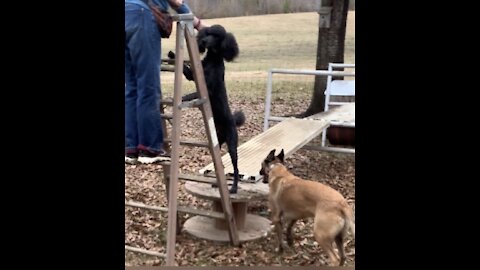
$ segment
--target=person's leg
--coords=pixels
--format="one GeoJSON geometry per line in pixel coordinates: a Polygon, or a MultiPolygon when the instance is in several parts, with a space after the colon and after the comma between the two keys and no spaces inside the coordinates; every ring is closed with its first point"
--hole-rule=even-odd
{"type": "Polygon", "coordinates": [[[139,162],[150,163],[160,160],[165,153],[163,149],[163,135],[160,114],[160,99],[161,95],[160,84],[161,37],[154,17],[148,9],[142,9],[139,29],[131,37],[129,41],[130,54],[134,61],[133,66],[136,75],[137,89],[136,110],[137,114],[138,142],[138,148],[140,152],[139,162]]]}
{"type": "Polygon", "coordinates": [[[137,110],[136,106],[137,102],[137,82],[134,65],[135,65],[135,58],[132,57],[131,50],[131,46],[136,46],[136,44],[131,42],[132,39],[140,29],[140,22],[142,18],[142,9],[140,6],[132,4],[125,4],[125,138],[126,142],[125,151],[125,163],[134,163],[137,161],[138,153],[137,147],[139,143],[138,139],[137,110]]]}
{"type": "Polygon", "coordinates": [[[125,89],[125,136],[126,140],[125,155],[125,163],[136,163],[138,156],[137,144],[138,146],[138,135],[137,120],[136,105],[137,93],[135,77],[134,71],[131,65],[131,60],[128,54],[128,47],[125,48],[125,78],[126,82],[125,89]]]}

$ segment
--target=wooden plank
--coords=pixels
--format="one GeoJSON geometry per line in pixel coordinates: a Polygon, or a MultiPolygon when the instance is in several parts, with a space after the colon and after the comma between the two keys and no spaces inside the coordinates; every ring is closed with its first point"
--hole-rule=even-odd
{"type": "MultiPolygon", "coordinates": [[[[302,147],[314,138],[318,136],[329,125],[327,120],[300,119],[292,118],[283,121],[270,128],[266,131],[256,136],[238,147],[238,165],[240,173],[245,177],[259,177],[260,164],[272,149],[276,149],[277,153],[284,148],[285,155],[288,156],[302,147]]],[[[228,152],[222,158],[225,173],[233,173],[233,168],[228,152]]],[[[208,173],[216,170],[211,162],[210,164],[200,170],[200,173],[208,173]]]]}
{"type": "Polygon", "coordinates": [[[216,184],[217,182],[215,178],[198,175],[194,175],[180,174],[179,177],[179,179],[189,181],[203,183],[212,184],[216,184]]]}
{"type": "Polygon", "coordinates": [[[186,207],[183,207],[179,206],[178,209],[179,212],[190,214],[198,216],[203,216],[218,219],[225,219],[225,216],[223,212],[220,212],[208,210],[204,210],[186,207]]]}
{"type": "Polygon", "coordinates": [[[161,253],[153,251],[151,251],[144,249],[133,247],[126,245],[125,246],[125,250],[129,250],[130,251],[144,254],[149,255],[156,256],[164,258],[166,257],[166,255],[165,253],[161,253]]]}
{"type": "Polygon", "coordinates": [[[161,65],[161,71],[163,71],[174,72],[175,70],[175,68],[173,66],[161,65]]]}
{"type": "Polygon", "coordinates": [[[173,99],[171,98],[164,98],[166,99],[162,99],[161,102],[162,105],[167,105],[172,106],[173,104],[173,99]]]}
{"type": "Polygon", "coordinates": [[[173,115],[171,114],[161,114],[161,117],[164,119],[173,119],[173,115]]]}
{"type": "Polygon", "coordinates": [[[350,103],[332,108],[330,108],[327,112],[323,112],[307,117],[310,119],[324,119],[329,121],[342,122],[349,122],[354,123],[355,121],[355,102],[350,102],[350,103]]]}
{"type": "MultiPolygon", "coordinates": [[[[176,211],[180,212],[195,215],[203,216],[218,219],[225,219],[224,213],[215,211],[198,209],[192,208],[190,207],[178,206],[176,211]]],[[[126,207],[127,206],[144,209],[148,210],[157,211],[161,212],[168,213],[168,207],[153,206],[133,201],[132,201],[125,202],[126,207]]]]}
{"type": "MultiPolygon", "coordinates": [[[[185,145],[197,147],[209,147],[208,143],[204,142],[195,141],[187,140],[180,140],[180,144],[183,145],[185,145]]],[[[171,142],[171,139],[165,137],[164,142],[171,142]]]]}
{"type": "MultiPolygon", "coordinates": [[[[161,59],[162,63],[166,63],[170,65],[174,65],[175,63],[175,59],[165,58],[163,58],[161,59]]],[[[188,63],[187,64],[191,61],[188,59],[184,59],[184,63],[188,63]]]]}
{"type": "Polygon", "coordinates": [[[141,203],[133,201],[127,201],[129,202],[125,202],[125,206],[135,207],[138,208],[150,210],[164,212],[168,212],[168,208],[164,207],[154,206],[148,205],[141,203]]]}
{"type": "Polygon", "coordinates": [[[181,109],[188,108],[198,107],[206,102],[206,99],[204,98],[200,99],[195,99],[190,101],[186,101],[181,103],[180,106],[181,109]]]}

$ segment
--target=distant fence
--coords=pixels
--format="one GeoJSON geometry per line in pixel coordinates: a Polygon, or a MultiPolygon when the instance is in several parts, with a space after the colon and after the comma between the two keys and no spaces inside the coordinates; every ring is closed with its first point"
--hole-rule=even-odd
{"type": "MultiPolygon", "coordinates": [[[[195,14],[204,19],[213,18],[233,17],[254,15],[273,14],[287,13],[306,12],[313,12],[318,10],[320,0],[185,0],[191,8],[195,14]]],[[[350,10],[355,10],[355,0],[350,0],[350,10]]]]}

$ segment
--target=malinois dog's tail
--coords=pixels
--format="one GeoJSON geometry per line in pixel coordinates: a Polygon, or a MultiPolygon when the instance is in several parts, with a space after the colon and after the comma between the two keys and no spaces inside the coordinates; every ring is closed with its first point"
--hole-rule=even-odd
{"type": "Polygon", "coordinates": [[[345,220],[345,224],[344,228],[343,233],[345,236],[349,231],[352,235],[354,239],[355,237],[355,221],[353,211],[351,207],[345,201],[345,205],[346,206],[342,207],[342,212],[345,220]]]}

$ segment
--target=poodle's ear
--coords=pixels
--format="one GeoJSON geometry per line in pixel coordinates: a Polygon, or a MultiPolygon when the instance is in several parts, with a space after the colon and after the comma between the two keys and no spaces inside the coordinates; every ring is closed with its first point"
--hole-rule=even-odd
{"type": "Polygon", "coordinates": [[[202,28],[202,29],[198,31],[197,36],[197,42],[199,47],[199,51],[200,53],[204,53],[206,50],[206,48],[204,47],[202,42],[200,42],[203,38],[207,36],[207,33],[208,27],[204,28],[202,28]]]}
{"type": "Polygon", "coordinates": [[[239,52],[239,50],[238,45],[234,36],[230,33],[226,33],[221,45],[224,59],[228,62],[232,61],[234,58],[238,56],[239,52]]]}

